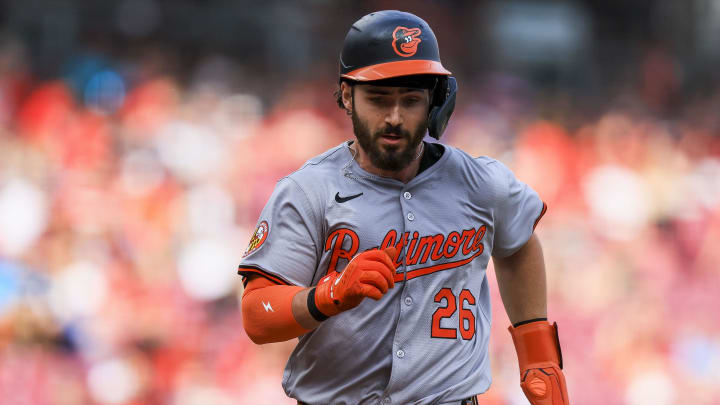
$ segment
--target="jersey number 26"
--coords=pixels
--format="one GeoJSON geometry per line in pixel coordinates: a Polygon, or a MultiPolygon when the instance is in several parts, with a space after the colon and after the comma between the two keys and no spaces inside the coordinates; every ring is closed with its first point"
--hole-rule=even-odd
{"type": "Polygon", "coordinates": [[[446,306],[437,308],[432,317],[431,337],[436,338],[457,339],[457,329],[460,329],[460,334],[464,340],[471,340],[475,333],[475,317],[473,313],[470,309],[465,308],[465,303],[472,306],[476,304],[475,298],[469,290],[463,289],[460,293],[457,299],[450,288],[443,288],[438,291],[434,298],[435,303],[441,303],[444,299],[446,302],[446,306]],[[457,301],[460,301],[458,328],[445,328],[441,327],[441,319],[452,317],[458,308],[457,301]]]}

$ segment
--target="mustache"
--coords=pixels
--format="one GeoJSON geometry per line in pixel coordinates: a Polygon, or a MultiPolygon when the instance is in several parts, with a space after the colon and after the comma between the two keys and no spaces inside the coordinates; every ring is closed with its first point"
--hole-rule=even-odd
{"type": "Polygon", "coordinates": [[[407,138],[411,137],[409,131],[403,129],[401,125],[394,126],[388,125],[386,127],[379,131],[375,134],[376,136],[389,135],[401,136],[407,138]]]}

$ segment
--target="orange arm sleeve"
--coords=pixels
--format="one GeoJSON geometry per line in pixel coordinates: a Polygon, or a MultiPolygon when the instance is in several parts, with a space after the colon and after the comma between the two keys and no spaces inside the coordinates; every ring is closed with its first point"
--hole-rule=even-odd
{"type": "Polygon", "coordinates": [[[243,325],[246,332],[252,341],[257,344],[261,344],[284,341],[306,334],[309,330],[302,327],[296,320],[292,311],[292,305],[293,297],[305,288],[297,286],[277,285],[262,277],[254,277],[248,282],[242,297],[241,305],[243,325]]]}

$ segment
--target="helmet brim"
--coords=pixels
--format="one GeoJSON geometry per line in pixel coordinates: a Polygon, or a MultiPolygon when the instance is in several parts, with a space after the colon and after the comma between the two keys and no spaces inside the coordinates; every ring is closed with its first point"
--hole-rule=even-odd
{"type": "Polygon", "coordinates": [[[452,73],[445,69],[440,62],[429,60],[406,60],[404,61],[395,61],[368,66],[351,71],[340,76],[344,78],[357,81],[373,81],[403,76],[429,74],[438,75],[449,75],[452,73]]]}

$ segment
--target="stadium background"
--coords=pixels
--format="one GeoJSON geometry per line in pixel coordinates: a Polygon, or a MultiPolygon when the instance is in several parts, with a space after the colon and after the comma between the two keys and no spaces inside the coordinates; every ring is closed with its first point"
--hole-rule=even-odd
{"type": "MultiPolygon", "coordinates": [[[[458,77],[460,100],[443,141],[475,154],[501,158],[540,193],[550,208],[537,230],[544,245],[549,277],[549,315],[559,323],[570,395],[574,404],[720,404],[720,91],[720,1],[420,1],[416,2],[123,0],[114,2],[26,0],[2,2],[0,16],[0,402],[4,404],[292,404],[280,387],[282,367],[295,342],[255,347],[243,332],[239,308],[240,281],[234,272],[273,184],[310,157],[351,137],[350,122],[334,103],[338,52],[349,25],[367,12],[392,7],[414,12],[428,21],[438,36],[443,62],[458,77]]],[[[490,269],[494,295],[491,352],[494,382],[483,404],[524,404],[507,322],[490,269]]]]}

